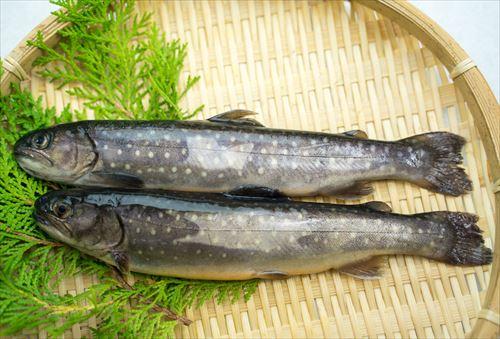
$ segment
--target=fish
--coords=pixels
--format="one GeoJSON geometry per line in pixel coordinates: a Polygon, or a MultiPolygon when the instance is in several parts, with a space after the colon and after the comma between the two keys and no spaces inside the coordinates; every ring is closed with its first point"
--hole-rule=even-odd
{"type": "Polygon", "coordinates": [[[38,224],[49,236],[86,254],[114,266],[122,273],[136,272],[155,275],[208,280],[280,279],[295,275],[315,273],[333,269],[364,279],[376,279],[382,275],[380,258],[387,255],[401,254],[421,256],[446,263],[460,265],[484,265],[492,262],[492,250],[486,247],[475,214],[443,211],[407,215],[392,213],[390,207],[382,202],[348,205],[294,201],[287,197],[265,190],[252,196],[214,193],[201,193],[100,188],[84,189],[73,189],[50,191],[36,200],[34,214],[38,224]]]}
{"type": "Polygon", "coordinates": [[[459,167],[462,162],[461,149],[466,140],[460,136],[446,132],[432,132],[394,141],[369,140],[364,132],[358,130],[335,134],[267,128],[247,116],[254,112],[235,110],[218,115],[207,120],[189,121],[85,121],[63,124],[31,132],[19,139],[14,148],[14,154],[20,166],[31,175],[54,182],[83,187],[103,187],[170,190],[194,192],[247,192],[250,196],[254,187],[267,187],[288,196],[333,196],[343,199],[356,199],[373,191],[368,182],[388,179],[405,180],[439,193],[456,196],[466,193],[473,187],[463,168],[459,167]]]}

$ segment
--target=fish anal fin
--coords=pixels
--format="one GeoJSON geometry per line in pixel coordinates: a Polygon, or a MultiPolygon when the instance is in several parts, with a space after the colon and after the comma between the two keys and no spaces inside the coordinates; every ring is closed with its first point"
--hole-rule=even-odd
{"type": "MultiPolygon", "coordinates": [[[[139,178],[133,175],[122,173],[95,172],[94,172],[87,178],[86,177],[86,182],[90,182],[92,184],[100,186],[113,187],[133,188],[135,189],[144,187],[144,182],[139,178]]],[[[78,181],[74,183],[78,186],[78,181]]]]}
{"type": "Polygon", "coordinates": [[[110,254],[113,259],[114,265],[122,274],[128,274],[129,272],[129,257],[125,252],[118,250],[111,250],[110,254]]]}
{"type": "Polygon", "coordinates": [[[285,279],[289,277],[290,276],[286,273],[279,271],[269,270],[271,271],[266,271],[258,272],[256,275],[257,278],[264,279],[276,280],[281,279],[285,279]]]}
{"type": "Polygon", "coordinates": [[[261,123],[253,119],[246,117],[257,115],[257,113],[252,111],[240,109],[237,109],[229,111],[214,116],[206,120],[216,123],[221,123],[233,125],[243,125],[259,127],[265,127],[261,123]]]}
{"type": "Polygon", "coordinates": [[[366,132],[361,130],[351,130],[342,133],[340,133],[346,136],[361,139],[368,139],[368,136],[366,132]]]}
{"type": "Polygon", "coordinates": [[[283,200],[291,200],[277,189],[261,186],[245,185],[246,186],[241,186],[226,193],[226,196],[233,198],[242,198],[246,199],[259,198],[263,198],[283,200]]]}
{"type": "Polygon", "coordinates": [[[341,190],[335,191],[329,194],[341,199],[350,200],[358,199],[366,195],[372,194],[374,190],[372,186],[365,182],[358,182],[341,190]]]}
{"type": "Polygon", "coordinates": [[[381,201],[371,201],[360,205],[372,210],[377,211],[388,212],[392,212],[392,208],[386,203],[381,201]]]}
{"type": "Polygon", "coordinates": [[[382,275],[382,268],[383,264],[382,257],[378,256],[379,257],[373,257],[367,260],[359,262],[340,268],[339,271],[346,274],[360,279],[369,280],[379,279],[382,275]]]}

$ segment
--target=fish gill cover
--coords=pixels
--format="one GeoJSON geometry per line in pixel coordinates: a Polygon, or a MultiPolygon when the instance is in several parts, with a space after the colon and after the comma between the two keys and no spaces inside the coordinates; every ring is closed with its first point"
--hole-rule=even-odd
{"type": "Polygon", "coordinates": [[[55,108],[43,108],[42,98],[36,99],[17,85],[11,83],[11,94],[0,96],[1,127],[0,132],[0,335],[16,334],[25,329],[45,330],[50,336],[59,336],[74,325],[97,317],[97,326],[91,330],[98,336],[119,335],[134,337],[172,336],[176,322],[169,320],[176,317],[170,310],[180,313],[191,305],[198,305],[215,296],[219,302],[228,299],[234,301],[243,296],[248,299],[257,287],[257,281],[225,282],[197,281],[141,275],[136,275],[135,283],[132,287],[111,272],[110,267],[83,256],[77,251],[48,239],[36,225],[32,215],[34,200],[45,192],[58,186],[31,177],[19,168],[12,154],[12,146],[19,137],[29,131],[54,124],[84,118],[90,110],[97,119],[186,119],[196,114],[202,106],[190,113],[179,106],[180,100],[197,81],[198,77],[189,77],[181,84],[181,74],[187,46],[177,40],[168,42],[151,19],[151,13],[137,14],[133,0],[52,0],[65,10],[54,13],[59,21],[70,24],[57,33],[63,38],[56,48],[47,46],[41,33],[29,44],[41,49],[44,53],[34,63],[41,68],[40,74],[60,87],[66,86],[68,94],[84,100],[83,110],[72,110],[68,107],[57,113],[55,108]],[[84,292],[74,295],[55,294],[64,278],[83,274],[96,276],[98,282],[87,287],[84,292]]]}

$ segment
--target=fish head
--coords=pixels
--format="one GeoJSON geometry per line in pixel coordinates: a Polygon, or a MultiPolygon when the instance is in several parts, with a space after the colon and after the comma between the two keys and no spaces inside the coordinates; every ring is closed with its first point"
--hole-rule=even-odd
{"type": "Polygon", "coordinates": [[[122,243],[124,238],[124,232],[119,218],[110,205],[98,205],[85,199],[85,193],[80,190],[61,190],[49,192],[37,199],[35,203],[35,207],[34,216],[39,226],[50,236],[58,241],[65,243],[86,253],[96,256],[103,254],[122,243]]]}
{"type": "Polygon", "coordinates": [[[34,176],[47,180],[66,183],[70,183],[82,176],[92,169],[97,161],[97,157],[94,144],[83,128],[75,127],[71,127],[71,125],[60,125],[49,128],[33,131],[22,137],[17,141],[14,147],[14,154],[18,163],[25,171],[34,176]]]}

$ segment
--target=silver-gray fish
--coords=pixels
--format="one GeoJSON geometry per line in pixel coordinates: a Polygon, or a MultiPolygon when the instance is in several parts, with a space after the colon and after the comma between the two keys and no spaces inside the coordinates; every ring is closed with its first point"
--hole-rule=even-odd
{"type": "Polygon", "coordinates": [[[80,186],[159,189],[206,192],[244,191],[256,186],[278,190],[288,196],[332,195],[344,198],[356,198],[372,191],[367,182],[385,179],[405,180],[437,192],[456,196],[471,190],[471,183],[462,168],[458,167],[462,160],[460,152],[465,140],[460,136],[445,132],[428,133],[393,142],[364,139],[366,135],[358,130],[339,134],[283,130],[266,128],[254,120],[244,118],[248,111],[231,111],[205,121],[87,121],[65,124],[33,132],[20,139],[14,148],[17,161],[28,173],[47,180],[80,186]]]}
{"type": "Polygon", "coordinates": [[[435,212],[407,215],[391,213],[389,207],[380,201],[358,205],[340,205],[298,202],[276,196],[251,197],[222,194],[127,190],[75,190],[51,191],[37,200],[35,216],[41,228],[54,238],[101,260],[116,266],[123,272],[133,271],[150,274],[199,279],[236,280],[255,278],[277,278],[319,272],[334,268],[360,278],[373,278],[378,276],[377,267],[373,259],[383,255],[400,254],[418,255],[448,263],[462,265],[479,265],[492,263],[492,251],[484,246],[481,231],[476,225],[477,217],[471,214],[456,212],[435,212]]]}

